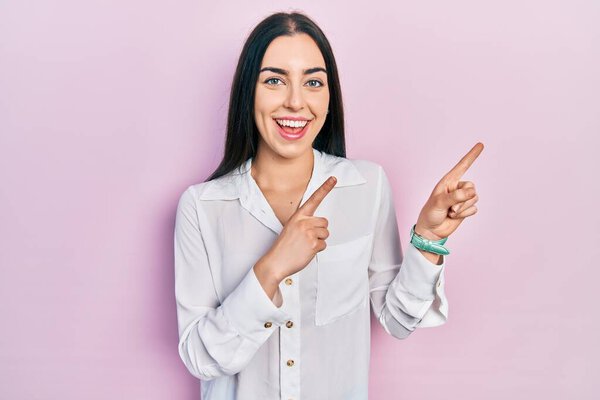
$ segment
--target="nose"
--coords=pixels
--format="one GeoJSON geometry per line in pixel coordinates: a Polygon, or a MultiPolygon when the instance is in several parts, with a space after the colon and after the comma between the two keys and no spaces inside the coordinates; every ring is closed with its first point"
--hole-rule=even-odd
{"type": "Polygon", "coordinates": [[[287,87],[289,87],[284,105],[287,108],[294,110],[299,110],[303,108],[304,102],[303,94],[302,92],[302,88],[296,84],[292,84],[287,87]]]}

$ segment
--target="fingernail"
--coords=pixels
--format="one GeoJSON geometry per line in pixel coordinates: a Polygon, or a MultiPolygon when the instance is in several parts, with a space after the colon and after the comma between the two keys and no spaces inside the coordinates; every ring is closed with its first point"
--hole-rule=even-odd
{"type": "Polygon", "coordinates": [[[333,176],[332,176],[328,179],[329,183],[334,183],[336,180],[337,179],[333,176]]]}

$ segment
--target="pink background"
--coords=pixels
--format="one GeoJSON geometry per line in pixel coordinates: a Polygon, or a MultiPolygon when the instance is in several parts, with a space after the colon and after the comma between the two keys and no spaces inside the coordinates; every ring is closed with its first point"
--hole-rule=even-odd
{"type": "Polygon", "coordinates": [[[467,219],[449,239],[446,277],[450,319],[443,327],[419,330],[402,342],[391,337],[373,320],[370,399],[592,399],[600,390],[598,286],[599,274],[598,150],[600,143],[600,4],[595,1],[406,1],[361,3],[258,1],[253,2],[79,1],[4,1],[0,5],[0,308],[0,399],[199,399],[198,383],[178,359],[172,256],[172,235],[177,198],[188,185],[204,180],[221,159],[230,84],[239,52],[248,33],[262,18],[275,11],[303,10],[321,26],[331,41],[339,65],[347,117],[348,157],[375,161],[383,165],[392,180],[403,247],[408,245],[408,233],[435,184],[479,140],[486,148],[463,178],[474,182],[479,193],[478,214],[467,219]]]}

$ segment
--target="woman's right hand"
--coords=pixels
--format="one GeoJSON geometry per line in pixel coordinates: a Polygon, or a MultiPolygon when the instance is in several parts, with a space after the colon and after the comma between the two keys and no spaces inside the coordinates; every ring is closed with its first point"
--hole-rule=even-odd
{"type": "Polygon", "coordinates": [[[332,176],[321,185],[301,207],[290,217],[276,241],[266,254],[258,262],[262,268],[266,269],[269,275],[275,278],[276,282],[281,282],[285,277],[293,274],[305,268],[315,255],[326,248],[325,239],[329,236],[327,219],[323,217],[315,217],[313,214],[323,200],[335,186],[337,179],[332,176]]]}

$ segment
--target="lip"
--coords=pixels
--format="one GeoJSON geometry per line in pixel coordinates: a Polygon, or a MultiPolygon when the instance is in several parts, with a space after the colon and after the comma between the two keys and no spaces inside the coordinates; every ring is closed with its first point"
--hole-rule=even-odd
{"type": "MultiPolygon", "coordinates": [[[[308,121],[307,123],[302,130],[295,134],[290,134],[284,131],[281,126],[277,123],[275,119],[273,119],[273,121],[276,126],[276,128],[279,133],[283,138],[287,140],[292,141],[300,139],[305,135],[312,120],[307,120],[308,121]]],[[[286,117],[287,118],[280,118],[283,119],[290,119],[286,117]]],[[[305,118],[300,120],[306,120],[305,118]]]]}
{"type": "Polygon", "coordinates": [[[275,117],[272,119],[281,119],[297,121],[310,121],[310,119],[302,117],[286,116],[282,116],[284,117],[275,117]]]}

